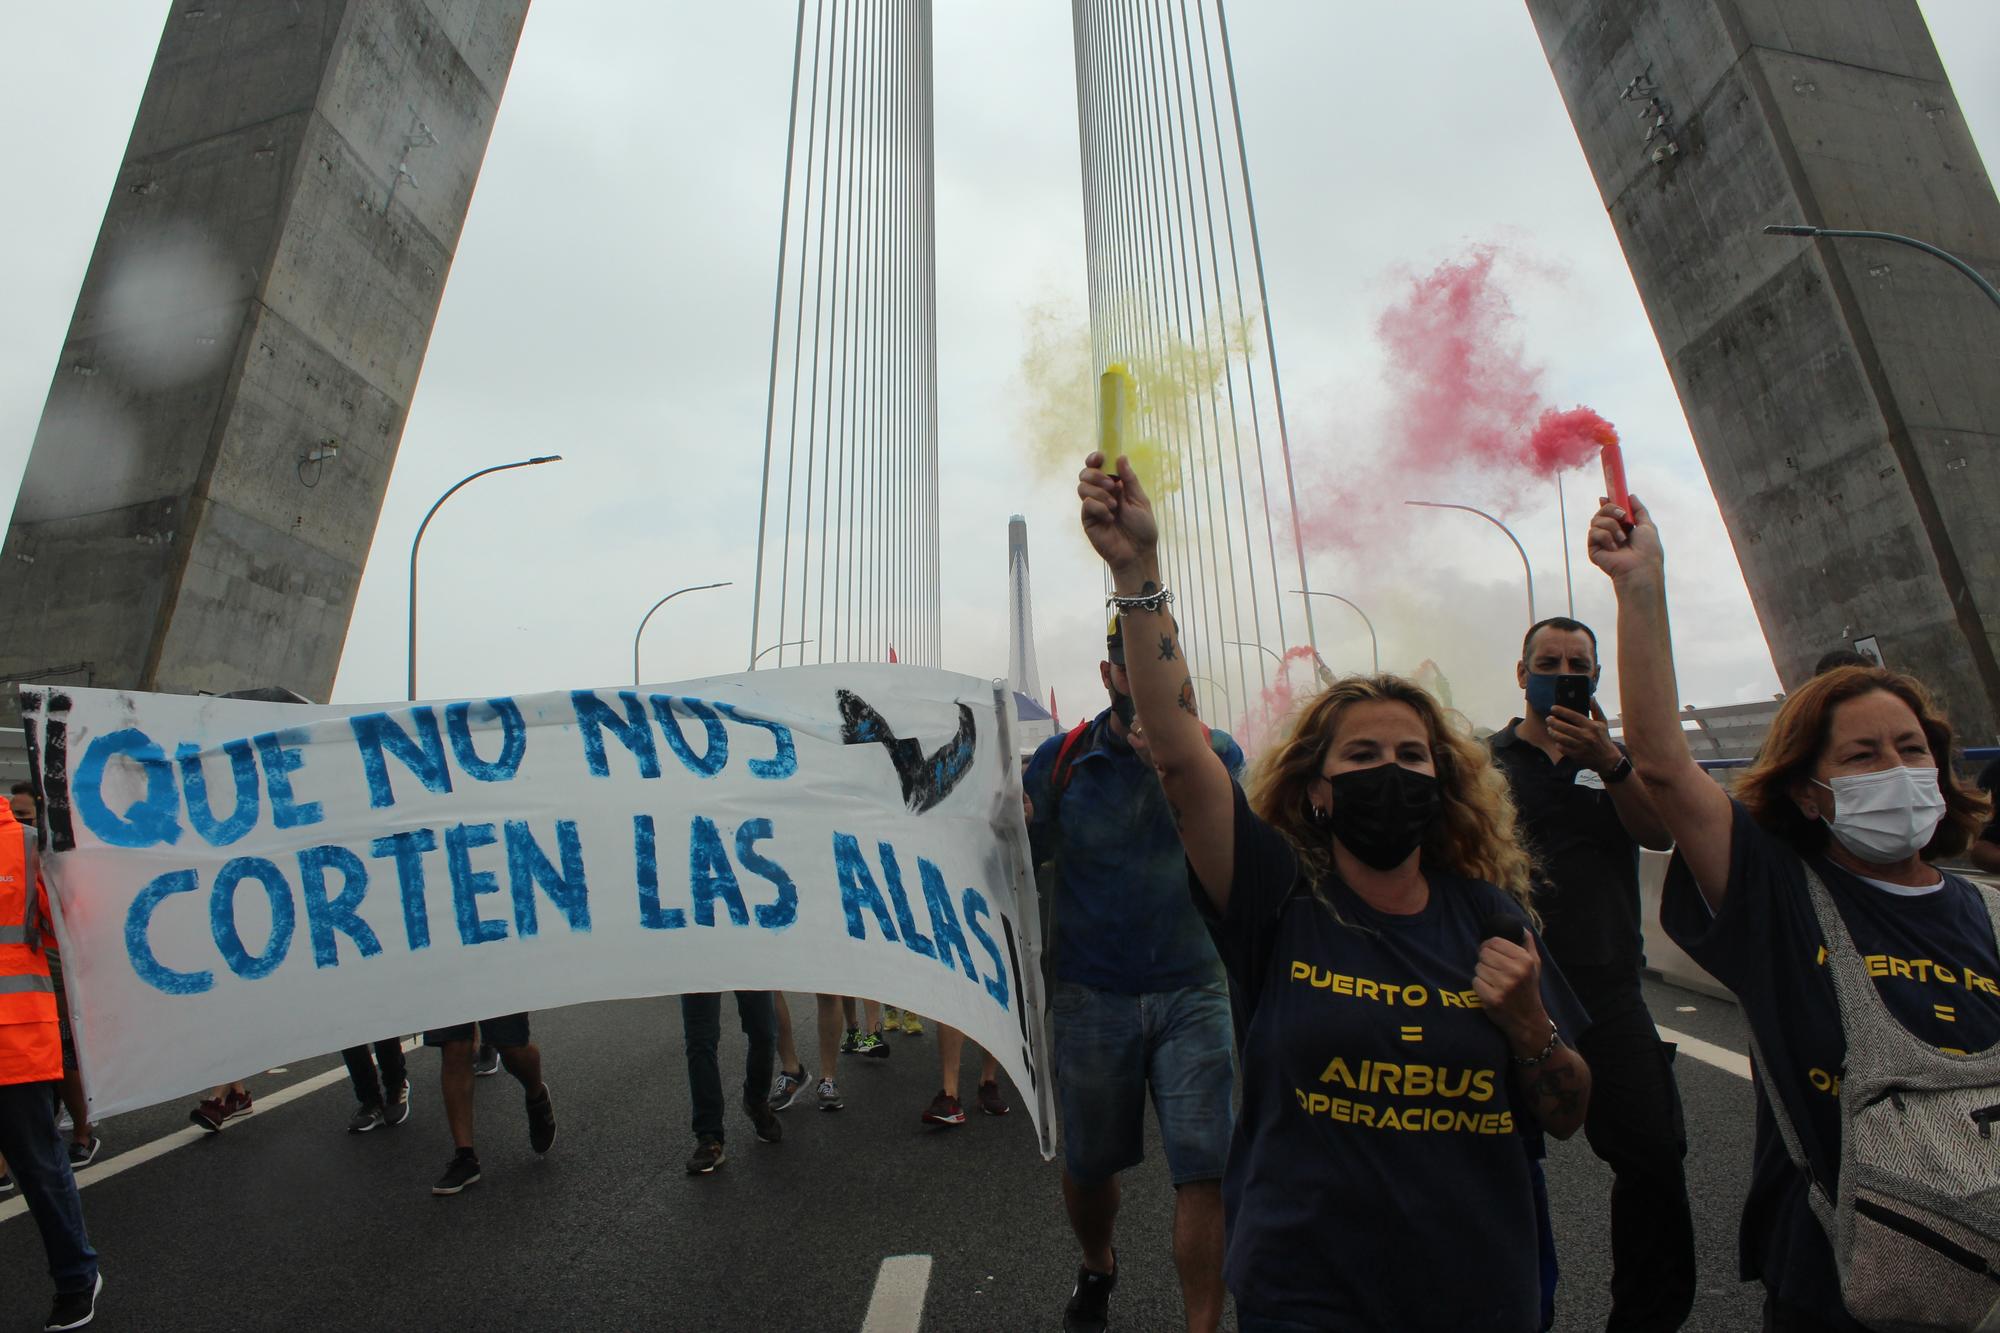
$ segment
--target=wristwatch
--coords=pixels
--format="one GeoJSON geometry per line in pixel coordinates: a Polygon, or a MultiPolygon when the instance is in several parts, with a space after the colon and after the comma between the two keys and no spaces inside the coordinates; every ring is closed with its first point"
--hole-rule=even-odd
{"type": "Polygon", "coordinates": [[[1612,785],[1623,781],[1631,775],[1634,767],[1629,755],[1621,755],[1619,763],[1611,769],[1600,773],[1600,777],[1606,785],[1612,785]]]}

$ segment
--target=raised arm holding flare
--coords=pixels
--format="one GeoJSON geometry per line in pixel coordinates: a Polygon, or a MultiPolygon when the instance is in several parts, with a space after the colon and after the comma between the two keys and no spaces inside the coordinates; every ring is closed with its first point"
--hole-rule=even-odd
{"type": "Polygon", "coordinates": [[[1078,480],[1084,531],[1111,569],[1134,707],[1180,832],[1197,902],[1207,911],[1240,1005],[1243,1097],[1223,1186],[1229,1222],[1225,1274],[1245,1330],[1283,1326],[1533,1330],[1541,1314],[1532,1175],[1522,1136],[1536,1125],[1565,1138],[1583,1122],[1590,1072],[1572,1044],[1587,1021],[1556,966],[1545,963],[1528,904],[1528,858],[1514,840],[1515,811],[1485,749],[1423,689],[1395,676],[1349,677],[1322,690],[1262,761],[1248,793],[1234,783],[1206,741],[1156,554],[1158,532],[1148,498],[1129,462],[1091,454],[1078,480]],[[1420,1295],[1382,1277],[1396,1270],[1437,1274],[1420,1295]]]}

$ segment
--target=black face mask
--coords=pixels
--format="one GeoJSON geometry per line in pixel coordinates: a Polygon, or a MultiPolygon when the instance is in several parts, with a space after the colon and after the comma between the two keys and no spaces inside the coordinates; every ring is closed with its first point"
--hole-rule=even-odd
{"type": "Polygon", "coordinates": [[[1420,846],[1437,817],[1441,801],[1437,779],[1391,762],[1370,768],[1343,772],[1330,779],[1332,806],[1325,823],[1335,837],[1361,862],[1383,872],[1395,868],[1420,846]]]}
{"type": "Polygon", "coordinates": [[[1111,688],[1111,711],[1128,730],[1133,726],[1136,718],[1136,701],[1134,697],[1111,688]]]}

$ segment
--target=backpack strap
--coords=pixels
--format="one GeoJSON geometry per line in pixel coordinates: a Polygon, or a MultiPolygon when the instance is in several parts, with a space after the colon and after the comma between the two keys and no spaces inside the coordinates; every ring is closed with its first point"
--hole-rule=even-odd
{"type": "Polygon", "coordinates": [[[1806,1153],[1796,1127],[1773,1079],[1753,1029],[1749,1036],[1753,1075],[1766,1100],[1788,1157],[1806,1180],[1808,1203],[1830,1243],[1837,1233],[1834,1201],[1806,1153]]]}
{"type": "MultiPolygon", "coordinates": [[[[1056,822],[1062,797],[1069,783],[1075,760],[1085,738],[1092,728],[1094,722],[1088,720],[1079,723],[1065,734],[1059,746],[1050,777],[1050,788],[1054,799],[1049,818],[1056,822]]],[[[1059,832],[1059,821],[1054,824],[1059,832]]]]}

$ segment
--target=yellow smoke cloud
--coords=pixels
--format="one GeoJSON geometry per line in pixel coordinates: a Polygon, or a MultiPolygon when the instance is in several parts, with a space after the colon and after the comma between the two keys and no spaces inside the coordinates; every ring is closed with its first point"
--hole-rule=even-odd
{"type": "MultiPolygon", "coordinates": [[[[1133,403],[1124,449],[1155,498],[1172,495],[1191,479],[1205,435],[1209,454],[1214,454],[1214,419],[1228,420],[1227,402],[1211,404],[1224,390],[1224,377],[1254,355],[1253,320],[1234,313],[1212,317],[1209,328],[1192,344],[1169,333],[1154,354],[1139,354],[1128,348],[1111,358],[1130,375],[1133,403]]],[[[1044,300],[1027,310],[1021,375],[1025,391],[1021,416],[1027,451],[1038,465],[1058,474],[1068,473],[1097,444],[1098,390],[1088,320],[1067,304],[1044,300]]],[[[1126,324],[1114,316],[1108,321],[1114,328],[1126,324]]]]}

